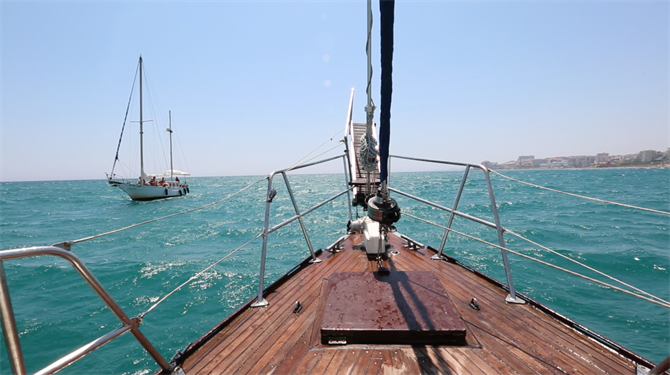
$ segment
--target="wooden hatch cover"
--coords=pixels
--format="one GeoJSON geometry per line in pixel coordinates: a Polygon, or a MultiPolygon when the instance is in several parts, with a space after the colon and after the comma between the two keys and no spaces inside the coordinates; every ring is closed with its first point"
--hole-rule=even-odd
{"type": "Polygon", "coordinates": [[[321,344],[402,344],[465,345],[466,327],[436,276],[430,271],[391,271],[390,273],[368,272],[349,272],[335,273],[329,278],[321,325],[321,344]]]}

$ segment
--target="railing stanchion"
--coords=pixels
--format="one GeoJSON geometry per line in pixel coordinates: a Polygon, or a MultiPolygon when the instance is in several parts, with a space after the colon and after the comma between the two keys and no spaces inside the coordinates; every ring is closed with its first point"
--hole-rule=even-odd
{"type": "MultiPolygon", "coordinates": [[[[488,169],[485,167],[481,167],[485,175],[495,223],[500,246],[505,249],[505,244],[503,236],[503,228],[500,222],[492,186],[488,169]]],[[[505,300],[510,303],[524,304],[525,301],[517,297],[514,286],[506,250],[502,249],[501,250],[507,281],[510,293],[505,300]]]]}
{"type": "Polygon", "coordinates": [[[251,307],[263,307],[268,305],[268,301],[263,298],[265,265],[267,249],[268,233],[270,210],[272,186],[273,179],[275,172],[272,172],[268,177],[268,184],[265,215],[263,232],[262,236],[263,240],[260,269],[259,282],[259,290],[258,292],[257,301],[252,304],[251,307]]]}
{"type": "Polygon", "coordinates": [[[262,234],[263,240],[260,269],[259,282],[259,289],[256,302],[252,303],[250,307],[262,307],[268,305],[268,301],[263,298],[265,267],[267,252],[268,235],[272,232],[287,224],[295,219],[299,219],[305,237],[313,257],[314,264],[319,261],[314,252],[302,220],[302,217],[329,201],[348,192],[348,190],[341,193],[321,204],[309,209],[302,213],[300,213],[295,202],[286,174],[287,171],[300,169],[316,165],[335,160],[343,156],[336,156],[330,158],[310,163],[302,164],[285,169],[274,171],[267,176],[268,184],[265,217],[264,222],[264,226],[262,234]],[[269,227],[270,213],[270,205],[277,192],[272,189],[273,183],[273,178],[277,173],[281,173],[284,177],[287,187],[297,215],[293,218],[272,228],[269,227]]]}
{"type": "Polygon", "coordinates": [[[448,221],[447,228],[443,236],[442,241],[439,248],[439,253],[432,257],[432,259],[441,259],[443,256],[443,250],[447,240],[448,235],[450,231],[453,220],[465,185],[470,168],[469,164],[465,170],[459,189],[457,193],[453,207],[448,221]]]}
{"type": "MultiPolygon", "coordinates": [[[[345,125],[344,136],[343,140],[345,148],[344,153],[344,157],[343,159],[345,171],[344,170],[346,185],[347,189],[349,189],[351,181],[356,177],[352,175],[352,161],[350,157],[349,138],[350,133],[352,133],[352,129],[353,125],[352,120],[353,111],[354,93],[354,88],[352,88],[348,107],[347,117],[345,125]]],[[[350,193],[348,193],[348,199],[349,221],[353,221],[352,204],[352,198],[350,193]]]]}
{"type": "MultiPolygon", "coordinates": [[[[345,185],[347,189],[347,202],[349,217],[349,221],[353,221],[352,204],[352,199],[350,189],[350,181],[348,171],[348,153],[349,152],[345,151],[345,157],[343,157],[344,168],[345,184],[345,185]]],[[[345,145],[346,143],[346,138],[345,140],[345,145]]]]}
{"type": "Polygon", "coordinates": [[[317,258],[314,251],[306,229],[296,202],[288,179],[286,174],[283,170],[281,173],[284,179],[289,195],[295,211],[296,215],[298,215],[298,220],[310,252],[312,257],[311,263],[319,263],[322,261],[318,258],[317,258]]]}
{"type": "Polygon", "coordinates": [[[453,209],[446,208],[426,200],[396,190],[396,192],[411,198],[451,213],[448,225],[445,230],[445,233],[438,253],[432,259],[442,259],[444,255],[443,250],[454,215],[460,216],[496,229],[497,234],[500,246],[505,270],[507,282],[510,293],[506,298],[506,302],[522,304],[526,302],[517,297],[513,282],[505,244],[503,236],[504,229],[501,225],[490,178],[489,169],[483,165],[479,165],[466,163],[451,162],[391,155],[388,157],[393,157],[401,159],[432,163],[466,167],[465,173],[458,192],[453,209]],[[468,172],[471,167],[479,169],[483,171],[485,176],[492,208],[495,223],[490,223],[484,220],[456,211],[456,206],[460,198],[468,172]]]}
{"type": "Polygon", "coordinates": [[[14,315],[2,260],[0,260],[0,309],[2,321],[2,327],[5,343],[13,374],[18,375],[25,375],[26,371],[19,338],[14,315]]]}

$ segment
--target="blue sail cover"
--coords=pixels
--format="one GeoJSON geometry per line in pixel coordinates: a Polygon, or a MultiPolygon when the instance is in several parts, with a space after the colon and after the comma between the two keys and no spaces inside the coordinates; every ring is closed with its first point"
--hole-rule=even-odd
{"type": "Polygon", "coordinates": [[[380,152],[380,182],[387,181],[388,175],[388,162],[389,156],[391,104],[392,94],[392,70],[393,48],[394,5],[394,0],[380,0],[381,61],[381,83],[380,92],[381,96],[380,109],[380,123],[379,138],[380,144],[379,148],[380,152]]]}

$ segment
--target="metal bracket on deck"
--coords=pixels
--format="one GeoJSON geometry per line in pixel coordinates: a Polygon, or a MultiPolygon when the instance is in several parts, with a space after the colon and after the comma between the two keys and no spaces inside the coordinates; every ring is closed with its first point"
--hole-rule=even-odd
{"type": "Polygon", "coordinates": [[[341,237],[331,245],[326,248],[326,251],[333,253],[339,253],[343,247],[342,243],[348,236],[346,235],[341,237]]]}
{"type": "Polygon", "coordinates": [[[259,307],[264,307],[269,305],[269,302],[265,299],[264,298],[259,301],[255,302],[250,305],[250,307],[254,308],[259,307]]]}
{"type": "Polygon", "coordinates": [[[328,251],[332,253],[337,253],[341,252],[342,246],[338,244],[337,246],[328,247],[326,251],[328,251]]]}
{"type": "Polygon", "coordinates": [[[512,294],[508,294],[505,299],[505,300],[507,303],[520,304],[526,304],[526,300],[525,302],[524,300],[519,298],[518,296],[514,298],[510,295],[512,294]]]}
{"type": "Polygon", "coordinates": [[[400,238],[406,241],[405,247],[406,247],[411,250],[417,250],[425,248],[425,245],[422,244],[413,240],[406,236],[401,234],[400,238]]]}
{"type": "Polygon", "coordinates": [[[638,363],[636,365],[636,375],[648,375],[651,370],[647,367],[638,363]]]}
{"type": "Polygon", "coordinates": [[[315,257],[313,258],[308,262],[312,264],[316,263],[320,263],[323,261],[319,258],[315,257]]]}
{"type": "Polygon", "coordinates": [[[432,260],[447,260],[448,258],[442,254],[440,253],[439,253],[432,256],[431,257],[432,260]]]}

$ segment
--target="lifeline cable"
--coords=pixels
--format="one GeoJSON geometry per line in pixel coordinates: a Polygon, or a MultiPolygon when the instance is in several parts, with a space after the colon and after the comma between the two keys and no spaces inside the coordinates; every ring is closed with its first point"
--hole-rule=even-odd
{"type": "MultiPolygon", "coordinates": [[[[341,130],[337,132],[337,133],[330,137],[330,138],[314,149],[298,160],[290,166],[287,170],[288,171],[292,169],[296,166],[303,160],[323,146],[327,143],[333,140],[333,138],[343,131],[344,130],[341,130]]],[[[324,154],[325,152],[324,153],[318,155],[306,161],[307,162],[319,156],[324,154]]],[[[325,151],[327,152],[335,148],[339,147],[339,145],[334,147],[327,151],[325,151]]]]}
{"type": "Polygon", "coordinates": [[[287,172],[293,170],[293,169],[309,162],[333,150],[341,146],[339,144],[309,159],[305,160],[302,164],[296,165],[295,164],[293,165],[289,168],[284,171],[287,172]]]}
{"type": "Polygon", "coordinates": [[[261,232],[255,237],[239,247],[218,260],[206,268],[190,277],[188,280],[181,284],[163,297],[148,309],[138,315],[138,318],[141,319],[147,314],[172,295],[189,283],[199,277],[211,268],[225,260],[255,240],[261,237],[264,234],[261,232]]]}
{"type": "Polygon", "coordinates": [[[647,295],[653,296],[653,298],[649,298],[639,294],[615,286],[578,273],[529,256],[492,243],[447,227],[441,225],[404,212],[403,215],[438,227],[488,245],[511,253],[545,265],[601,285],[630,295],[647,301],[669,309],[670,309],[670,302],[664,300],[647,292],[643,293],[647,295]]]}
{"type": "Polygon", "coordinates": [[[670,215],[670,212],[641,207],[601,199],[589,197],[567,192],[562,191],[534,184],[513,178],[502,174],[494,170],[489,169],[489,171],[507,179],[531,186],[555,192],[589,200],[616,205],[624,207],[647,211],[661,214],[670,215]]]}
{"type": "Polygon", "coordinates": [[[619,283],[635,290],[652,298],[658,299],[663,302],[665,301],[645,291],[628,284],[592,267],[586,265],[580,262],[558,252],[524,237],[519,234],[508,229],[505,229],[506,232],[530,243],[554,254],[588,269],[599,274],[619,283]]]}
{"type": "Polygon", "coordinates": [[[116,233],[135,227],[149,223],[180,215],[196,211],[212,206],[219,204],[239,194],[248,189],[252,186],[268,178],[265,177],[250,184],[238,191],[220,200],[192,209],[157,218],[138,223],[125,227],[115,230],[71,241],[66,241],[65,244],[71,245],[100,237],[107,235],[116,233]]]}

